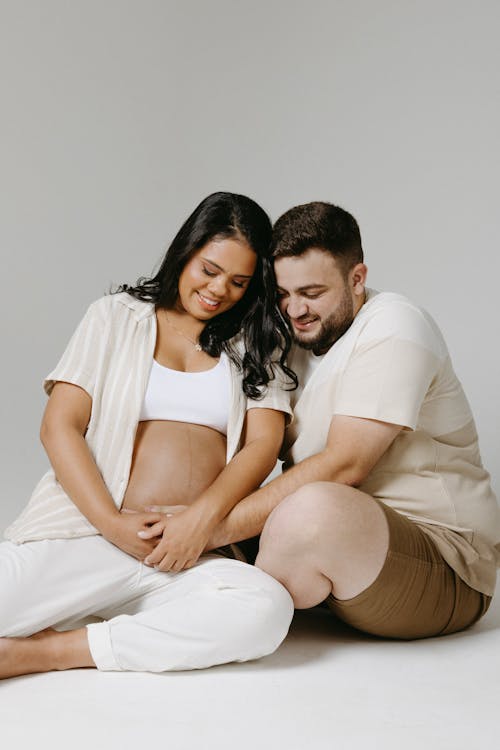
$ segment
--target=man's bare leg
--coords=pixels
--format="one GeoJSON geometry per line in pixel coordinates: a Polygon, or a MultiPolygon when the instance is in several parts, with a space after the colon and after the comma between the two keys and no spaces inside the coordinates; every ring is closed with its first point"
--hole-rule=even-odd
{"type": "Polygon", "coordinates": [[[80,629],[63,632],[48,629],[25,638],[0,638],[0,679],[27,674],[76,668],[96,667],[89,650],[86,627],[80,629]]]}
{"type": "Polygon", "coordinates": [[[363,591],[376,579],[384,564],[388,550],[389,534],[386,518],[379,505],[368,495],[346,485],[326,482],[319,482],[304,486],[281,502],[270,515],[262,533],[256,565],[280,581],[291,594],[296,608],[307,608],[320,604],[331,592],[339,600],[350,599],[363,591]]]}

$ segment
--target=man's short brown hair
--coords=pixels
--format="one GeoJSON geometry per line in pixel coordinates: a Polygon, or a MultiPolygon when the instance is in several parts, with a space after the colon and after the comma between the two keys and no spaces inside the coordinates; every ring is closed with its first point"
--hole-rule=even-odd
{"type": "Polygon", "coordinates": [[[272,253],[274,258],[303,255],[309,248],[318,248],[331,254],[336,260],[342,272],[346,275],[352,267],[358,263],[362,263],[364,258],[359,227],[355,218],[342,208],[326,202],[312,202],[291,208],[276,221],[273,231],[272,253]]]}

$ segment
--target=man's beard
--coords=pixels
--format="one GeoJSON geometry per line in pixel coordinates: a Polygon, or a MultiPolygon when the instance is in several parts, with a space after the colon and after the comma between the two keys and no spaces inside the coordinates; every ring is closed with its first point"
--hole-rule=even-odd
{"type": "Polygon", "coordinates": [[[325,353],[348,329],[351,325],[354,319],[354,307],[352,299],[348,289],[346,288],[340,304],[336,311],[326,319],[321,321],[320,329],[316,335],[310,338],[306,337],[302,338],[302,334],[292,329],[292,334],[295,341],[302,349],[311,350],[317,355],[325,353]]]}

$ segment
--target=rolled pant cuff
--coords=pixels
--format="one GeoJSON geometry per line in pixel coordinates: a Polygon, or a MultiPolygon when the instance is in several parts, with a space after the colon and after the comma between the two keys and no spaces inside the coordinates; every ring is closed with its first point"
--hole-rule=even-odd
{"type": "Polygon", "coordinates": [[[122,669],[114,657],[111,640],[109,623],[105,622],[87,625],[87,633],[89,649],[97,668],[104,671],[122,671],[122,669]]]}

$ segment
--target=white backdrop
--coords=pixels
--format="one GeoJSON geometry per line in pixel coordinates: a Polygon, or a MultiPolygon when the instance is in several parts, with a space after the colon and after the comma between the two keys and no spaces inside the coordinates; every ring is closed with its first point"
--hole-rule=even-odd
{"type": "Polygon", "coordinates": [[[500,111],[499,3],[494,0],[340,0],[322,1],[170,0],[0,0],[1,139],[0,144],[0,243],[2,262],[2,386],[1,453],[3,485],[0,509],[0,528],[15,517],[47,463],[38,441],[38,426],[45,401],[40,382],[56,361],[87,305],[114,282],[131,281],[151,271],[183,219],[206,194],[219,189],[243,192],[260,201],[274,219],[293,204],[318,199],[334,201],[352,212],[360,222],[372,287],[403,292],[428,308],[440,323],[477,419],[484,461],[499,488],[497,437],[500,373],[497,298],[499,217],[498,198],[500,111]]]}

